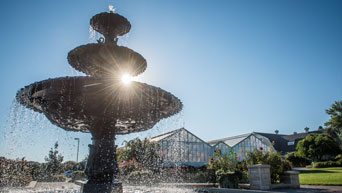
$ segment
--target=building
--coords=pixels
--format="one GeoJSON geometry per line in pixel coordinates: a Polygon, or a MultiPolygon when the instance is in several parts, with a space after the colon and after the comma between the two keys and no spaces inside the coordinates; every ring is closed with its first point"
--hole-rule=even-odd
{"type": "Polygon", "coordinates": [[[277,151],[285,155],[290,152],[296,151],[296,146],[298,142],[309,134],[313,133],[318,134],[323,132],[323,130],[319,130],[302,133],[294,133],[289,135],[268,133],[254,132],[241,135],[213,140],[206,142],[184,128],[180,128],[151,138],[150,141],[157,142],[160,146],[160,152],[165,166],[176,166],[187,165],[197,167],[205,165],[213,155],[216,149],[220,149],[223,154],[230,154],[231,150],[235,152],[239,161],[242,161],[246,156],[248,152],[253,152],[256,148],[265,151],[277,151]]]}
{"type": "Polygon", "coordinates": [[[261,133],[257,132],[257,134],[261,135],[269,139],[273,144],[274,149],[279,152],[280,152],[284,155],[291,152],[296,152],[296,147],[298,142],[306,137],[307,135],[312,134],[319,134],[324,132],[324,130],[317,130],[313,131],[300,133],[294,132],[293,134],[287,135],[281,134],[261,133]]]}
{"type": "Polygon", "coordinates": [[[239,161],[243,160],[247,154],[247,152],[251,152],[255,149],[261,149],[265,151],[273,151],[275,150],[273,146],[271,141],[266,137],[257,133],[252,132],[254,133],[250,133],[221,139],[209,141],[208,143],[212,145],[216,144],[220,142],[223,142],[228,145],[233,149],[237,156],[239,161]]]}
{"type": "Polygon", "coordinates": [[[208,142],[210,145],[215,144],[220,141],[222,141],[231,146],[237,155],[240,161],[244,159],[247,153],[247,152],[251,152],[255,149],[261,149],[265,151],[277,151],[284,155],[291,152],[295,152],[297,144],[300,140],[304,139],[307,135],[312,134],[318,134],[323,132],[323,130],[318,130],[314,131],[301,133],[294,132],[293,134],[287,135],[275,133],[276,134],[268,133],[254,132],[246,134],[214,140],[208,142]]]}
{"type": "Polygon", "coordinates": [[[223,142],[220,142],[212,146],[206,142],[196,136],[184,128],[182,128],[160,135],[156,136],[150,139],[150,141],[157,142],[160,146],[160,153],[162,157],[165,166],[176,166],[187,165],[197,167],[207,164],[215,149],[220,149],[224,153],[229,153],[231,149],[228,145],[223,142]]]}

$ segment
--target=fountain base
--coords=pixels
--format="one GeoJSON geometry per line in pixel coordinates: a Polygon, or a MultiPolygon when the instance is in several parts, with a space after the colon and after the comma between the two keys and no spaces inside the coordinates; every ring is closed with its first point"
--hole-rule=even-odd
{"type": "Polygon", "coordinates": [[[123,193],[123,189],[122,184],[121,182],[113,182],[113,183],[95,184],[89,184],[89,183],[82,185],[81,190],[80,192],[85,193],[97,193],[101,192],[110,193],[123,193]]]}

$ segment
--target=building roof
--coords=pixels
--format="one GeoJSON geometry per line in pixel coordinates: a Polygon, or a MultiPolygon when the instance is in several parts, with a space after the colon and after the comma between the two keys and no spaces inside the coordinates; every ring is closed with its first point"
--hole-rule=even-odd
{"type": "Polygon", "coordinates": [[[317,131],[312,131],[301,133],[294,133],[289,135],[279,134],[265,133],[261,133],[257,132],[257,134],[261,135],[267,138],[272,142],[274,142],[274,147],[277,151],[285,153],[286,152],[292,152],[296,151],[297,142],[305,138],[307,135],[312,134],[318,134],[324,132],[320,130],[315,130],[317,131]],[[293,145],[289,145],[288,142],[294,142],[294,144],[293,145]]]}
{"type": "Polygon", "coordinates": [[[299,140],[303,139],[309,134],[316,133],[316,134],[324,132],[321,130],[315,130],[317,131],[313,131],[301,133],[296,133],[288,135],[280,134],[264,133],[258,132],[254,132],[241,135],[224,138],[219,139],[206,142],[212,145],[214,145],[222,141],[224,142],[231,147],[232,147],[239,143],[251,135],[255,135],[256,137],[260,138],[260,135],[267,138],[269,142],[274,144],[273,146],[276,151],[283,152],[283,153],[296,151],[296,146],[299,140]],[[294,144],[289,146],[288,142],[294,142],[294,144]]]}
{"type": "Polygon", "coordinates": [[[289,142],[281,136],[284,136],[279,134],[264,133],[256,132],[256,133],[265,137],[269,139],[269,140],[272,144],[275,150],[282,152],[287,152],[288,146],[287,142],[289,142]]]}
{"type": "Polygon", "coordinates": [[[210,144],[207,142],[198,137],[183,127],[183,128],[178,129],[159,135],[158,135],[149,139],[151,140],[149,141],[158,142],[172,136],[173,135],[179,132],[184,131],[190,134],[194,137],[202,142],[207,145],[211,147],[212,147],[220,143],[224,143],[223,144],[228,146],[231,147],[229,144],[225,143],[225,141],[218,141],[215,143],[210,144]]]}
{"type": "Polygon", "coordinates": [[[220,142],[224,142],[225,143],[231,147],[232,147],[240,142],[252,134],[253,133],[247,133],[249,134],[245,134],[231,137],[223,138],[215,140],[210,141],[206,142],[210,144],[210,145],[214,145],[220,142]]]}
{"type": "Polygon", "coordinates": [[[179,128],[181,129],[177,129],[163,134],[159,135],[156,136],[151,138],[150,141],[157,142],[166,138],[178,132],[182,129],[184,128],[179,128]]]}
{"type": "Polygon", "coordinates": [[[289,141],[293,141],[300,140],[304,138],[309,134],[319,134],[324,132],[324,130],[314,130],[316,131],[312,131],[301,133],[297,133],[289,135],[283,135],[283,138],[289,141]]]}

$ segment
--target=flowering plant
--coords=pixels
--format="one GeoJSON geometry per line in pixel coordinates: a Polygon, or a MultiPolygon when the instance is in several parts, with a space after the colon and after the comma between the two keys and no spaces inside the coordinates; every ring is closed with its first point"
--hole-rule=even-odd
{"type": "Polygon", "coordinates": [[[31,172],[32,174],[32,168],[31,168],[29,163],[25,160],[25,158],[13,160],[7,159],[3,157],[0,157],[0,187],[5,185],[8,186],[25,186],[31,181],[32,177],[31,172]]]}
{"type": "Polygon", "coordinates": [[[141,166],[141,163],[137,162],[135,158],[133,157],[131,160],[127,161],[123,160],[119,162],[119,169],[121,174],[126,175],[127,175],[134,171],[139,171],[143,169],[141,166]]]}
{"type": "Polygon", "coordinates": [[[239,168],[239,163],[237,159],[237,157],[233,150],[232,150],[228,153],[222,154],[221,150],[217,148],[214,152],[214,155],[210,160],[207,168],[215,171],[216,179],[220,184],[221,187],[228,188],[237,188],[238,180],[242,177],[242,173],[239,168]]]}
{"type": "Polygon", "coordinates": [[[246,163],[250,165],[257,164],[265,164],[270,165],[271,181],[273,183],[279,182],[280,178],[280,175],[284,173],[284,171],[291,170],[291,168],[288,162],[282,158],[280,153],[273,151],[262,151],[262,147],[258,149],[254,149],[254,151],[252,152],[247,153],[246,160],[245,158],[246,163]]]}
{"type": "Polygon", "coordinates": [[[234,152],[232,150],[228,155],[227,153],[223,154],[222,153],[220,149],[216,149],[214,152],[213,156],[210,160],[208,165],[208,169],[212,169],[216,171],[220,170],[224,172],[235,172],[238,163],[237,158],[234,152]]]}

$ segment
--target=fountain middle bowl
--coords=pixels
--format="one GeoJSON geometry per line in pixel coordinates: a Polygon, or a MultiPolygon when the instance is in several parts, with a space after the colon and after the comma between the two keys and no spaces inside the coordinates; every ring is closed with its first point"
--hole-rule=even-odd
{"type": "Polygon", "coordinates": [[[115,134],[124,134],[146,130],[151,128],[159,121],[177,113],[182,109],[182,104],[180,100],[170,93],[159,88],[143,83],[133,82],[128,86],[123,85],[119,80],[109,79],[103,79],[86,76],[81,76],[77,77],[65,77],[45,80],[31,84],[19,90],[16,97],[19,102],[27,107],[44,114],[54,124],[66,130],[86,132],[91,132],[91,128],[99,128],[95,125],[101,122],[108,130],[115,129],[115,134]]]}
{"type": "Polygon", "coordinates": [[[83,72],[88,75],[100,77],[108,76],[112,76],[114,72],[122,72],[127,73],[133,76],[139,75],[144,72],[147,66],[147,63],[144,57],[138,53],[128,48],[123,46],[119,46],[111,44],[99,43],[92,43],[77,47],[68,53],[68,62],[77,70],[83,72]]]}

